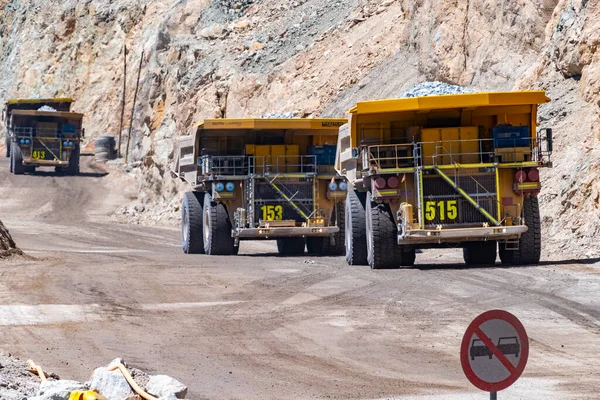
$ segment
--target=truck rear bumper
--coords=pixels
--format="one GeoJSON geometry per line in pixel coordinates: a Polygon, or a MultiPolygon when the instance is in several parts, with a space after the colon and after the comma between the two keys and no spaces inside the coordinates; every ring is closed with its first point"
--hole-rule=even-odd
{"type": "Polygon", "coordinates": [[[272,228],[248,228],[235,230],[232,236],[242,239],[269,239],[285,237],[319,237],[330,236],[340,231],[338,227],[274,227],[272,228]]]}
{"type": "Polygon", "coordinates": [[[477,241],[498,240],[517,239],[528,230],[527,226],[522,225],[518,226],[480,227],[466,228],[410,230],[403,235],[399,235],[398,243],[402,245],[413,244],[448,243],[455,243],[467,241],[477,241]]]}
{"type": "Polygon", "coordinates": [[[66,167],[69,165],[69,161],[53,160],[43,160],[32,158],[24,158],[23,163],[23,165],[30,166],[53,166],[66,167]]]}

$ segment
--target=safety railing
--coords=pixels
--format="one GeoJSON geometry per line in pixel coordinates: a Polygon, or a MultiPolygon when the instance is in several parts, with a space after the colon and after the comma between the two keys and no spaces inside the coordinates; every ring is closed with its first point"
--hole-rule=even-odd
{"type": "Polygon", "coordinates": [[[288,174],[292,173],[297,174],[308,174],[313,175],[318,172],[317,157],[313,155],[303,156],[296,155],[292,156],[254,156],[248,157],[249,170],[250,174],[256,175],[275,174],[288,174]]]}
{"type": "Polygon", "coordinates": [[[415,162],[414,155],[414,144],[409,144],[378,145],[366,146],[362,147],[362,162],[363,170],[375,170],[377,171],[410,167],[414,166],[415,162]]]}
{"type": "Polygon", "coordinates": [[[248,175],[248,166],[247,157],[243,156],[213,156],[207,155],[199,158],[198,165],[200,167],[202,175],[216,175],[235,176],[248,175]]]}
{"type": "Polygon", "coordinates": [[[415,144],[415,157],[419,166],[426,165],[431,165],[435,166],[440,165],[465,164],[490,163],[494,162],[495,154],[494,143],[493,139],[473,139],[471,140],[450,140],[431,142],[420,142],[415,144]]]}
{"type": "Polygon", "coordinates": [[[440,141],[382,145],[363,145],[360,149],[360,160],[363,170],[378,173],[388,170],[424,166],[433,166],[463,164],[478,164],[528,162],[549,163],[552,152],[552,131],[546,128],[544,136],[541,132],[534,138],[495,138],[440,141]]]}
{"type": "Polygon", "coordinates": [[[81,130],[79,129],[70,130],[52,129],[41,129],[30,127],[11,127],[9,130],[12,136],[19,138],[30,138],[37,137],[35,138],[55,139],[70,138],[68,139],[78,140],[79,137],[81,137],[81,130]]]}

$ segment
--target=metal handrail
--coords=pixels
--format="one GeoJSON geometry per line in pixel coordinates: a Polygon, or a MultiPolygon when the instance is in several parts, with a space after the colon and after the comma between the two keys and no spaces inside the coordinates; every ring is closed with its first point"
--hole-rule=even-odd
{"type": "Polygon", "coordinates": [[[249,161],[248,163],[250,173],[255,175],[272,174],[298,173],[305,174],[316,174],[318,169],[317,161],[317,157],[313,155],[296,155],[292,156],[277,156],[273,157],[263,156],[254,156],[248,157],[249,161]],[[272,162],[274,158],[276,162],[272,162]],[[288,162],[288,160],[292,160],[292,162],[288,162]]]}
{"type": "Polygon", "coordinates": [[[64,132],[59,129],[41,129],[29,127],[13,127],[8,130],[17,137],[28,137],[30,138],[34,137],[50,139],[55,138],[69,137],[70,138],[80,138],[82,130],[80,129],[76,129],[73,131],[64,132]]]}
{"type": "Polygon", "coordinates": [[[414,144],[409,144],[376,145],[369,146],[365,146],[363,154],[367,154],[367,160],[363,160],[363,169],[369,169],[373,168],[378,169],[385,169],[396,168],[396,169],[414,164],[414,144]],[[399,154],[406,154],[411,154],[408,156],[399,156],[399,154]],[[387,156],[390,152],[395,156],[387,156]],[[366,166],[364,161],[368,161],[366,166]]]}

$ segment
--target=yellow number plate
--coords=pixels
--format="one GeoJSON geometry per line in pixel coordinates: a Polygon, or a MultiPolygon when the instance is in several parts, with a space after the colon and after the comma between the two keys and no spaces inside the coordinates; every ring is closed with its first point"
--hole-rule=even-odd
{"type": "Polygon", "coordinates": [[[457,200],[450,200],[446,201],[427,201],[425,205],[425,216],[426,220],[431,221],[438,219],[441,221],[453,221],[457,219],[458,215],[457,200]]]}
{"type": "Polygon", "coordinates": [[[46,157],[46,152],[44,151],[37,151],[37,150],[32,152],[32,158],[37,159],[45,159],[46,157]]]}
{"type": "Polygon", "coordinates": [[[279,205],[275,206],[271,205],[265,205],[267,206],[262,206],[262,219],[266,221],[281,220],[283,220],[283,206],[279,205]]]}

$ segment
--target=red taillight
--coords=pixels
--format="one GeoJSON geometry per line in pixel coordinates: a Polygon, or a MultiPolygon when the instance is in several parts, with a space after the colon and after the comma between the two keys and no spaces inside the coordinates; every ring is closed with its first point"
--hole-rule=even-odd
{"type": "Polygon", "coordinates": [[[529,181],[534,182],[535,182],[539,181],[540,175],[539,176],[539,171],[536,169],[531,169],[527,174],[529,181]]]}
{"type": "Polygon", "coordinates": [[[523,171],[517,171],[515,175],[515,180],[516,182],[520,182],[522,183],[527,181],[527,174],[523,171]]]}
{"type": "Polygon", "coordinates": [[[376,178],[374,183],[376,188],[379,189],[384,189],[386,186],[386,181],[384,178],[380,177],[376,178]]]}
{"type": "Polygon", "coordinates": [[[387,186],[392,189],[396,189],[398,186],[399,182],[397,177],[393,176],[387,179],[387,186]]]}

